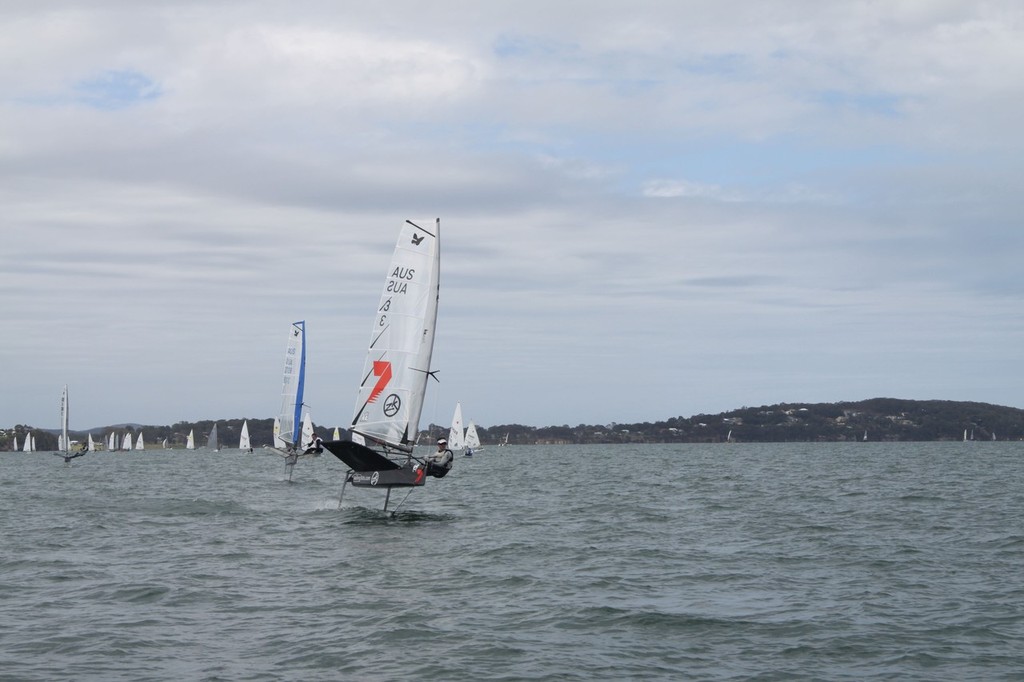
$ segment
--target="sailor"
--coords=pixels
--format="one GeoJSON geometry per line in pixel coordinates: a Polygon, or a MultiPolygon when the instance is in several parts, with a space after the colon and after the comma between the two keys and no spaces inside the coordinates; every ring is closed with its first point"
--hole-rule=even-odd
{"type": "Polygon", "coordinates": [[[323,452],[322,439],[314,433],[310,445],[304,452],[304,454],[319,454],[323,452]]]}
{"type": "Polygon", "coordinates": [[[427,473],[438,478],[442,478],[451,470],[453,462],[453,452],[448,448],[446,439],[440,438],[437,442],[438,448],[437,452],[427,461],[427,473]]]}

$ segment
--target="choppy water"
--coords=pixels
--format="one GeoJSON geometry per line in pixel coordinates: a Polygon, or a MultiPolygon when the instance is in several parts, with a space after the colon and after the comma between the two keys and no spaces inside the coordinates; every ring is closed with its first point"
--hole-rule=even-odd
{"type": "Polygon", "coordinates": [[[1024,443],[858,444],[523,447],[487,448],[472,459],[459,458],[451,475],[416,492],[393,519],[380,514],[375,492],[347,490],[343,509],[337,505],[342,465],[330,456],[299,463],[289,484],[279,457],[197,451],[94,454],[65,465],[47,454],[0,453],[0,680],[644,680],[798,680],[803,679],[1024,680],[1024,443]]]}

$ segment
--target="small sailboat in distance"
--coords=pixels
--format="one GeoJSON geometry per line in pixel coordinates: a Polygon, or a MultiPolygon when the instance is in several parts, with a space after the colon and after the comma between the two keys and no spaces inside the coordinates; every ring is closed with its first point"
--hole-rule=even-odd
{"type": "Polygon", "coordinates": [[[465,456],[472,456],[477,451],[482,449],[478,433],[474,422],[470,420],[466,430],[465,441],[465,456]]]}
{"type": "Polygon", "coordinates": [[[407,220],[401,228],[387,273],[382,294],[374,319],[348,440],[325,441],[324,446],[347,466],[339,499],[340,508],[346,485],[386,490],[383,510],[387,511],[392,489],[424,486],[427,476],[443,478],[452,466],[451,452],[429,458],[415,455],[414,447],[419,433],[418,426],[429,376],[435,333],[439,290],[440,236],[439,219],[430,230],[407,220]]]}
{"type": "Polygon", "coordinates": [[[60,401],[60,413],[61,433],[59,439],[62,451],[53,453],[55,455],[63,457],[64,463],[67,464],[73,459],[82,456],[86,453],[86,447],[84,444],[79,451],[72,453],[70,450],[69,427],[69,409],[68,386],[64,385],[60,401]]]}
{"type": "Polygon", "coordinates": [[[242,425],[239,442],[239,449],[244,451],[251,452],[252,450],[247,424],[247,420],[245,420],[242,425]]]}
{"type": "Polygon", "coordinates": [[[195,446],[194,429],[190,429],[190,431],[187,438],[185,447],[189,450],[194,450],[195,446]]]}
{"type": "Polygon", "coordinates": [[[463,417],[462,413],[461,402],[457,402],[453,415],[448,437],[448,448],[454,452],[465,448],[465,433],[463,425],[463,417]]]}
{"type": "Polygon", "coordinates": [[[207,438],[207,449],[218,451],[220,450],[217,425],[215,422],[207,438]]]}

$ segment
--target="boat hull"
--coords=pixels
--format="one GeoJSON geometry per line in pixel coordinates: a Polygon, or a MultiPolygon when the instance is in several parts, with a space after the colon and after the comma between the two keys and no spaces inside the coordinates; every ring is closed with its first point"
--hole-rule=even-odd
{"type": "Polygon", "coordinates": [[[352,485],[358,487],[382,488],[401,487],[417,487],[425,484],[426,472],[424,465],[411,459],[404,466],[367,447],[352,441],[324,441],[323,446],[349,467],[351,471],[347,475],[347,481],[352,485]]]}

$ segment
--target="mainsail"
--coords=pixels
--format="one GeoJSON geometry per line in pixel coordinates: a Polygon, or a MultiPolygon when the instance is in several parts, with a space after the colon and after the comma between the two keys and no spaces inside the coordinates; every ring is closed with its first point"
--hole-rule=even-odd
{"type": "Polygon", "coordinates": [[[275,445],[279,445],[278,440],[283,441],[283,447],[298,446],[300,430],[305,368],[305,320],[291,323],[286,351],[282,397],[282,403],[279,419],[279,431],[275,440],[275,445]]]}
{"type": "Polygon", "coordinates": [[[194,429],[190,429],[190,432],[187,438],[186,444],[185,448],[191,450],[195,449],[194,429]]]}
{"type": "Polygon", "coordinates": [[[68,431],[69,423],[68,387],[64,384],[60,405],[60,419],[62,432],[60,438],[60,448],[66,455],[70,448],[69,435],[68,431]]]}
{"type": "Polygon", "coordinates": [[[411,453],[418,435],[418,425],[430,369],[438,302],[440,253],[439,252],[439,219],[431,231],[408,220],[403,224],[387,274],[383,291],[374,321],[352,424],[352,431],[372,441],[411,453]]]}
{"type": "Polygon", "coordinates": [[[207,443],[207,448],[214,450],[219,450],[219,444],[217,428],[217,424],[215,422],[208,436],[207,443]]]}
{"type": "Polygon", "coordinates": [[[463,425],[463,416],[460,402],[457,402],[448,436],[448,448],[452,450],[459,450],[465,447],[465,435],[463,425]]]}
{"type": "Polygon", "coordinates": [[[301,432],[301,439],[300,446],[302,450],[308,449],[311,445],[313,441],[314,429],[311,420],[310,412],[306,412],[303,418],[301,432]]]}
{"type": "Polygon", "coordinates": [[[465,447],[471,449],[475,449],[479,448],[481,444],[480,442],[478,433],[475,426],[475,423],[471,420],[467,427],[465,441],[465,447]]]}
{"type": "Polygon", "coordinates": [[[243,450],[247,450],[251,447],[250,440],[247,423],[247,420],[243,422],[240,436],[239,449],[243,450]]]}

